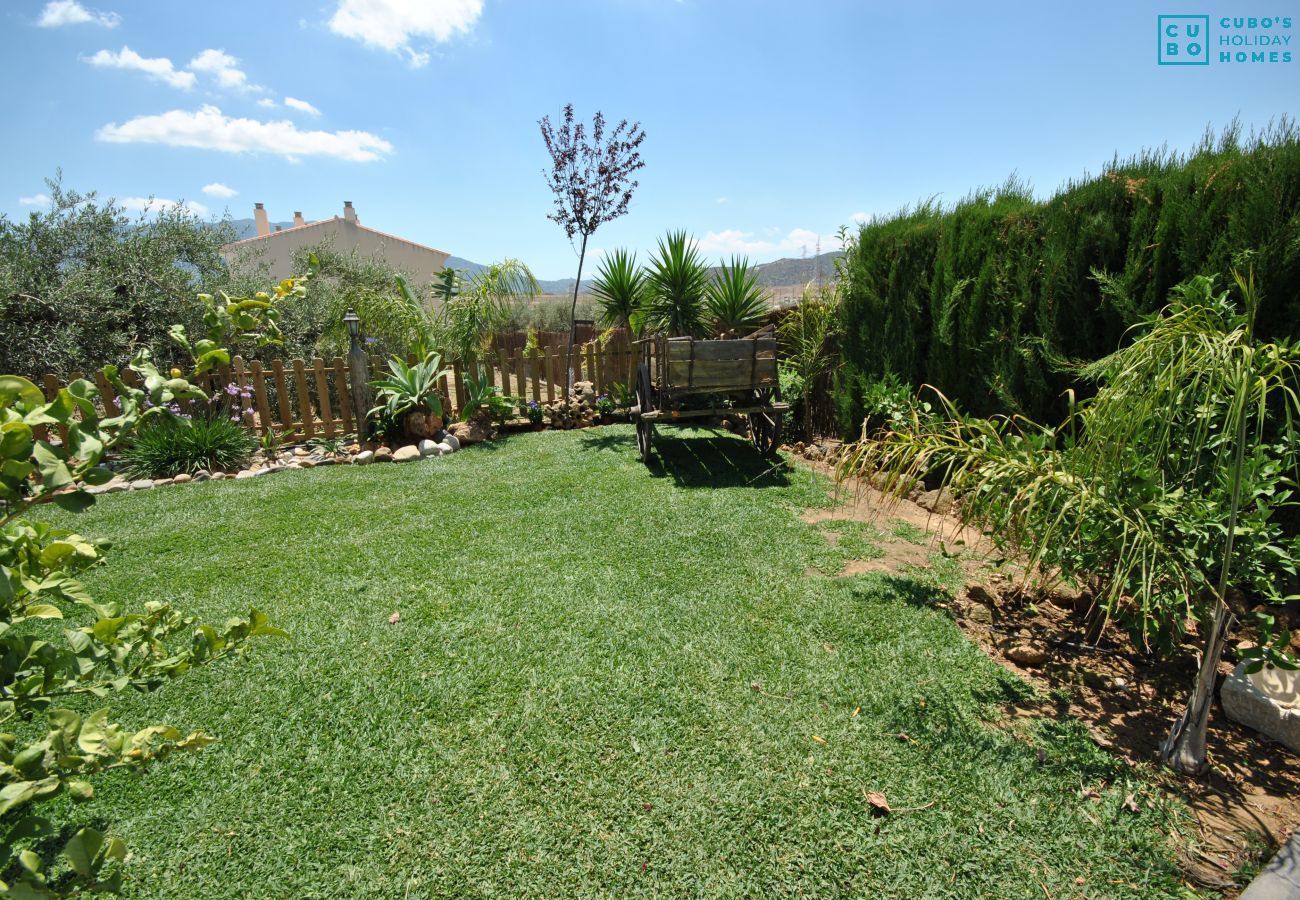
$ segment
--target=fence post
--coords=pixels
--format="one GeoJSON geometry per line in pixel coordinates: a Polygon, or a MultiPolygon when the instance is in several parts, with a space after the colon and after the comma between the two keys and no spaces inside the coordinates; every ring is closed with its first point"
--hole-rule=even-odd
{"type": "Polygon", "coordinates": [[[350,337],[350,347],[348,355],[351,406],[356,424],[359,439],[365,440],[365,424],[367,412],[370,408],[370,394],[368,374],[368,359],[360,339],[360,320],[353,309],[349,308],[344,318],[350,337]]]}

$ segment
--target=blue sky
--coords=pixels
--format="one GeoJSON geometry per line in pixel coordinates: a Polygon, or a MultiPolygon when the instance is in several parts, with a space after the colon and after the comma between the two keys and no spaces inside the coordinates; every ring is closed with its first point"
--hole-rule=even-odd
{"type": "MultiPolygon", "coordinates": [[[[265,202],[272,221],[333,216],[351,199],[364,223],[481,262],[519,256],[542,278],[572,277],[577,255],[559,228],[546,219],[552,202],[540,172],[548,162],[535,123],[572,101],[581,116],[639,119],[647,133],[641,182],[628,215],[598,231],[593,247],[647,250],[670,227],[691,230],[712,258],[738,251],[760,261],[833,248],[837,226],[935,195],[947,203],[1016,172],[1042,194],[1120,154],[1163,145],[1184,150],[1237,115],[1247,129],[1300,110],[1300,57],[1289,63],[1168,67],[1156,65],[1157,13],[1195,13],[1222,16],[1255,16],[1271,8],[1253,3],[1039,2],[767,2],[763,0],[343,0],[189,3],[130,0],[8,0],[0,10],[0,42],[8,84],[0,102],[7,133],[0,176],[0,212],[16,217],[39,205],[46,177],[62,166],[66,185],[143,204],[143,197],[191,201],[212,215],[250,216],[253,202],[265,202]]],[[[1300,14],[1292,27],[1250,31],[1287,38],[1300,31],[1300,14]]]]}

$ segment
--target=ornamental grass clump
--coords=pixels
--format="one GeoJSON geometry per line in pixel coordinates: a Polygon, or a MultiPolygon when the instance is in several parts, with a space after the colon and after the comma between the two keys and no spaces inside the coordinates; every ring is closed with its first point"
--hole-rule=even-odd
{"type": "Polygon", "coordinates": [[[230,472],[245,467],[257,447],[256,441],[246,429],[224,417],[161,420],[139,430],[121,454],[124,474],[131,478],[169,478],[181,474],[193,474],[201,470],[212,472],[230,472]]]}
{"type": "MultiPolygon", "coordinates": [[[[1300,468],[1300,439],[1294,426],[1300,409],[1300,348],[1288,343],[1258,343],[1253,332],[1260,301],[1252,274],[1233,273],[1241,307],[1209,277],[1198,276],[1174,288],[1171,304],[1141,325],[1129,346],[1075,371],[1097,387],[1094,397],[1074,403],[1067,419],[1055,429],[1018,417],[985,419],[963,416],[940,394],[947,421],[929,424],[915,413],[909,423],[860,442],[847,454],[839,473],[871,476],[888,490],[922,479],[947,486],[960,501],[963,520],[984,530],[1001,550],[1022,554],[1030,565],[1057,574],[1090,593],[1103,615],[1128,627],[1137,640],[1158,651],[1172,649],[1190,620],[1196,622],[1205,647],[1190,704],[1163,747],[1164,762],[1185,775],[1205,770],[1205,732],[1217,664],[1232,622],[1258,616],[1257,607],[1287,602],[1286,587],[1296,576],[1300,539],[1278,521],[1279,512],[1296,504],[1291,498],[1300,468]]],[[[1295,666],[1285,652],[1286,634],[1276,635],[1245,652],[1251,666],[1295,666]]],[[[1119,286],[1099,274],[1103,290],[1115,293],[1119,286]]]]}

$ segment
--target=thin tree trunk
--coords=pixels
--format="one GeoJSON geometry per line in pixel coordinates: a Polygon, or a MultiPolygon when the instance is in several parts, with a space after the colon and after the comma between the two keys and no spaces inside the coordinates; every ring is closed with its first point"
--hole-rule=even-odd
{"type": "Polygon", "coordinates": [[[1222,567],[1217,588],[1215,615],[1207,637],[1195,684],[1185,712],[1174,725],[1161,748],[1161,760],[1174,771],[1186,776],[1200,775],[1208,768],[1206,736],[1218,664],[1233,616],[1225,601],[1229,585],[1242,487],[1246,430],[1246,411],[1248,384],[1239,385],[1241,406],[1234,449],[1232,494],[1222,567]]]}
{"type": "Polygon", "coordinates": [[[567,401],[571,395],[572,385],[572,355],[576,329],[576,304],[580,288],[581,278],[588,236],[584,233],[581,245],[579,267],[571,306],[570,329],[566,351],[565,391],[564,398],[567,401]]]}

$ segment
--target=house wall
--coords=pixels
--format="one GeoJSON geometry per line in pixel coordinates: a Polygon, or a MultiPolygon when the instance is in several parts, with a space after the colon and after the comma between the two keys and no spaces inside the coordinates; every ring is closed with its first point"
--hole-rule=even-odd
{"type": "Polygon", "coordinates": [[[227,245],[222,252],[228,263],[233,265],[241,261],[266,264],[271,276],[278,280],[300,273],[294,271],[294,257],[299,251],[326,243],[341,252],[357,251],[360,255],[384,259],[390,266],[407,274],[417,286],[429,283],[435,274],[445,267],[449,254],[362,227],[354,220],[336,217],[273,233],[266,238],[256,238],[227,245]]]}

